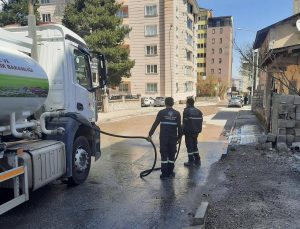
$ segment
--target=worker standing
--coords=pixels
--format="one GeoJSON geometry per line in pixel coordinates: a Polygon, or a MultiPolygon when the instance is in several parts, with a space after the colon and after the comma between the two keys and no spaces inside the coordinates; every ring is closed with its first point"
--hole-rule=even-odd
{"type": "Polygon", "coordinates": [[[185,142],[188,154],[188,161],[183,164],[188,167],[191,166],[195,165],[199,166],[201,165],[201,161],[197,145],[198,144],[198,140],[197,139],[199,134],[202,130],[203,116],[202,112],[198,109],[194,107],[194,99],[192,98],[188,98],[186,104],[186,108],[184,109],[183,116],[183,133],[185,136],[185,142]]]}
{"type": "Polygon", "coordinates": [[[151,128],[149,132],[148,140],[150,141],[152,136],[154,133],[158,125],[160,124],[160,136],[159,134],[160,142],[161,166],[161,173],[160,178],[162,179],[175,176],[175,173],[173,172],[174,168],[176,149],[177,143],[182,136],[181,117],[179,112],[172,108],[174,104],[174,101],[172,97],[167,97],[165,100],[165,104],[166,108],[158,112],[156,119],[151,128]]]}

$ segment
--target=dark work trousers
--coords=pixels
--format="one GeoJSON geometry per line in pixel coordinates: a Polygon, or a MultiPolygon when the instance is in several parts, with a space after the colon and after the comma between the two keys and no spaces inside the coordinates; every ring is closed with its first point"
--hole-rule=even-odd
{"type": "Polygon", "coordinates": [[[160,137],[160,144],[161,164],[161,171],[163,175],[168,175],[172,173],[174,168],[175,158],[176,151],[177,137],[161,136],[160,137]]]}
{"type": "Polygon", "coordinates": [[[198,162],[200,159],[200,157],[197,145],[198,144],[197,137],[198,139],[198,134],[185,134],[185,142],[188,154],[188,158],[190,162],[194,161],[198,162]]]}

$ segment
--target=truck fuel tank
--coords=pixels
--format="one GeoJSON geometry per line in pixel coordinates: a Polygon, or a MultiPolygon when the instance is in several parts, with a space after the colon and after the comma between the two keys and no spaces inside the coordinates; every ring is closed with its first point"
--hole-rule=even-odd
{"type": "Polygon", "coordinates": [[[0,125],[9,125],[9,115],[14,112],[16,113],[16,121],[23,119],[34,113],[36,111],[43,105],[48,95],[49,87],[48,77],[44,70],[36,61],[26,54],[0,46],[0,125]]]}

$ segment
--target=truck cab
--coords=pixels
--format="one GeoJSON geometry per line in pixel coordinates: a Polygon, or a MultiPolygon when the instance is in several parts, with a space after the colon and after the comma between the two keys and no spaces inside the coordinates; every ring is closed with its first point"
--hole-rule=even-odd
{"type": "MultiPolygon", "coordinates": [[[[44,70],[47,76],[49,85],[47,94],[41,106],[33,110],[29,101],[35,101],[36,98],[21,98],[22,95],[16,98],[4,98],[8,101],[25,101],[30,106],[12,106],[10,113],[0,115],[3,121],[0,120],[0,168],[0,188],[10,186],[14,187],[15,193],[15,199],[11,200],[13,204],[9,203],[9,208],[0,205],[0,215],[13,207],[19,197],[16,185],[22,181],[22,195],[26,196],[24,200],[28,200],[28,190],[35,190],[56,179],[66,179],[73,184],[80,184],[85,181],[89,173],[92,155],[96,160],[101,156],[100,145],[100,129],[95,123],[97,119],[97,112],[95,92],[106,84],[107,76],[105,56],[99,53],[92,56],[82,38],[62,25],[49,24],[49,25],[36,26],[36,46],[37,54],[34,61],[25,57],[24,53],[30,57],[33,43],[28,36],[28,27],[21,27],[0,29],[0,47],[19,52],[14,54],[18,61],[30,65],[38,65],[44,70]],[[4,177],[10,177],[13,183],[6,179],[1,180],[3,173],[13,175],[4,177]],[[14,170],[23,167],[23,173],[16,176],[14,170]],[[12,159],[16,163],[9,163],[12,159]]],[[[5,53],[0,50],[0,58],[6,60],[5,53]]],[[[1,101],[5,99],[0,97],[0,106],[4,105],[1,101]]],[[[25,88],[16,88],[19,93],[25,88]]],[[[0,107],[3,111],[6,107],[0,107]]],[[[37,91],[38,87],[32,89],[37,91]]]]}

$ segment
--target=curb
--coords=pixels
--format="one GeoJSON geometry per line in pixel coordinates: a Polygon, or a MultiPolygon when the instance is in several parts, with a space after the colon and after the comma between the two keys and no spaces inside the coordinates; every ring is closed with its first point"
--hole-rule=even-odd
{"type": "Polygon", "coordinates": [[[207,214],[208,207],[209,203],[207,202],[201,202],[201,204],[198,208],[194,217],[192,221],[192,225],[194,226],[199,225],[205,225],[205,222],[207,214]]]}

